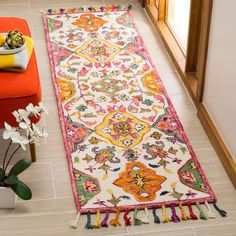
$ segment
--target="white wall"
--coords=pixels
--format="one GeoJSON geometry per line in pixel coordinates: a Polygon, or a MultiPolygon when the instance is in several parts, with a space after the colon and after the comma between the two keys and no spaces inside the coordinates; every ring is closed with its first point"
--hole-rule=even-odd
{"type": "Polygon", "coordinates": [[[236,161],[236,0],[213,0],[213,7],[210,33],[207,65],[206,72],[205,87],[203,99],[203,102],[206,108],[216,125],[229,150],[236,161]]]}

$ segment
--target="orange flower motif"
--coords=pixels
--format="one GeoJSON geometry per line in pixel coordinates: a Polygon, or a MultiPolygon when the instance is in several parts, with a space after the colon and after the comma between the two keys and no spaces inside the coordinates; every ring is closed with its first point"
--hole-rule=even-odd
{"type": "Polygon", "coordinates": [[[90,32],[94,32],[96,31],[102,26],[106,23],[108,22],[104,20],[91,14],[82,14],[81,17],[71,24],[76,25],[80,28],[84,28],[85,31],[90,32]]]}
{"type": "Polygon", "coordinates": [[[158,123],[158,127],[159,127],[164,130],[166,130],[168,127],[168,123],[164,122],[160,122],[158,123]]]}
{"type": "Polygon", "coordinates": [[[124,191],[134,195],[135,199],[140,202],[146,202],[155,200],[156,195],[154,194],[161,188],[161,184],[166,180],[166,177],[158,175],[157,175],[155,171],[146,167],[145,165],[140,162],[129,162],[126,166],[126,170],[119,175],[121,176],[112,183],[116,185],[117,186],[122,187],[124,191]]]}

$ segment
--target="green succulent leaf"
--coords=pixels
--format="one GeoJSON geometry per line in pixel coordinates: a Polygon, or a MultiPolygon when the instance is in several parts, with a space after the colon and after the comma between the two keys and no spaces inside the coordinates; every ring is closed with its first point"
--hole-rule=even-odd
{"type": "Polygon", "coordinates": [[[28,168],[31,165],[31,161],[26,159],[21,159],[23,160],[19,160],[11,169],[8,175],[9,176],[13,175],[17,176],[18,175],[28,168]]]}
{"type": "Polygon", "coordinates": [[[0,182],[2,182],[5,176],[5,172],[1,167],[0,169],[0,182]]]}
{"type": "Polygon", "coordinates": [[[17,183],[19,180],[17,176],[16,175],[12,175],[10,176],[4,180],[4,183],[8,185],[12,185],[17,184],[17,183]]]}
{"type": "Polygon", "coordinates": [[[10,186],[14,192],[15,192],[17,196],[24,200],[30,200],[32,197],[32,193],[29,187],[21,181],[19,180],[16,184],[12,185],[10,185],[10,186]]]}

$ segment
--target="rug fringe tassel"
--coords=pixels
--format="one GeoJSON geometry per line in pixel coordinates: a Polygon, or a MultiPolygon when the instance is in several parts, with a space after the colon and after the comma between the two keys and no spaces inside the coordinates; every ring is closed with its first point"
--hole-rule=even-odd
{"type": "MultiPolygon", "coordinates": [[[[47,9],[46,13],[49,14],[69,14],[73,13],[90,12],[107,12],[119,10],[131,10],[132,6],[131,4],[126,5],[126,6],[117,5],[111,4],[113,5],[107,5],[97,6],[98,5],[91,6],[82,6],[75,8],[77,7],[69,8],[53,8],[47,9]]],[[[45,11],[42,11],[40,12],[45,13],[45,11]]]]}
{"type": "Polygon", "coordinates": [[[69,223],[69,227],[75,229],[77,228],[78,222],[81,214],[78,212],[76,216],[75,220],[74,220],[69,223]]]}
{"type": "Polygon", "coordinates": [[[197,202],[196,205],[197,209],[198,207],[199,213],[199,218],[203,220],[208,220],[208,218],[206,214],[204,212],[200,204],[200,203],[197,202]]]}
{"type": "Polygon", "coordinates": [[[127,209],[126,210],[124,214],[124,218],[123,216],[125,222],[125,226],[131,226],[131,217],[128,217],[128,215],[130,211],[131,210],[127,209]]]}
{"type": "Polygon", "coordinates": [[[91,222],[91,213],[89,213],[91,212],[87,213],[87,222],[85,226],[85,229],[93,229],[94,228],[91,222]]]}
{"type": "Polygon", "coordinates": [[[179,207],[181,211],[181,219],[182,221],[186,221],[190,219],[191,219],[191,217],[186,215],[185,211],[184,206],[183,207],[181,202],[179,205],[179,207]]]}
{"type": "Polygon", "coordinates": [[[141,219],[139,219],[137,215],[138,215],[138,210],[136,207],[134,210],[133,217],[133,221],[134,225],[142,225],[143,223],[141,219]]]}
{"type": "Polygon", "coordinates": [[[205,204],[208,211],[207,213],[208,219],[215,219],[216,217],[215,213],[211,211],[211,209],[207,201],[205,201],[205,204]]]}
{"type": "Polygon", "coordinates": [[[161,223],[160,219],[156,213],[156,208],[153,208],[152,211],[154,219],[154,223],[160,224],[161,223]]]}
{"type": "Polygon", "coordinates": [[[166,223],[171,221],[171,219],[168,215],[167,217],[165,205],[162,205],[162,223],[166,223]]]}
{"type": "Polygon", "coordinates": [[[101,222],[100,218],[101,214],[99,208],[98,211],[97,211],[94,225],[94,228],[99,229],[97,228],[101,228],[101,222]]]}
{"type": "Polygon", "coordinates": [[[190,202],[188,205],[189,211],[189,215],[190,213],[189,218],[189,219],[193,220],[197,220],[198,219],[197,215],[195,215],[194,211],[193,213],[192,205],[190,202]]]}
{"type": "Polygon", "coordinates": [[[118,208],[116,208],[116,213],[115,218],[114,218],[110,220],[110,224],[114,226],[121,226],[121,224],[119,220],[120,213],[120,209],[118,208]]]}
{"type": "Polygon", "coordinates": [[[109,213],[110,212],[106,211],[105,215],[101,223],[101,227],[108,227],[108,223],[109,213]]]}
{"type": "Polygon", "coordinates": [[[216,211],[220,212],[219,213],[222,217],[226,217],[227,216],[227,212],[225,210],[221,209],[217,206],[216,201],[215,202],[214,200],[213,205],[216,211]]]}
{"type": "MultiPolygon", "coordinates": [[[[204,211],[200,203],[198,202],[195,204],[199,212],[199,218],[193,211],[193,204],[188,202],[187,206],[189,210],[189,216],[185,211],[185,207],[181,203],[178,205],[171,205],[167,206],[171,209],[172,216],[167,216],[166,207],[163,203],[162,208],[162,216],[161,221],[156,212],[157,208],[152,208],[152,211],[154,223],[160,224],[161,223],[173,222],[177,223],[182,221],[202,219],[202,220],[215,219],[216,215],[212,211],[208,202],[204,201],[205,205],[207,209],[207,215],[204,211]],[[181,216],[177,216],[176,207],[180,207],[179,208],[181,212],[181,216]]],[[[96,213],[95,222],[93,226],[91,223],[91,214],[89,211],[87,214],[87,222],[84,229],[91,229],[105,227],[109,227],[108,223],[109,215],[109,211],[107,210],[102,221],[100,220],[101,216],[100,208],[96,213]]],[[[138,213],[139,211],[137,207],[133,211],[133,225],[138,226],[136,225],[149,224],[150,222],[150,216],[149,211],[147,207],[144,207],[145,215],[142,219],[138,218],[138,213]]],[[[115,216],[110,221],[110,225],[117,226],[121,226],[120,217],[120,208],[115,208],[115,216]]],[[[132,225],[131,217],[127,215],[130,213],[130,209],[127,208],[124,213],[123,218],[126,227],[132,225]]],[[[213,206],[219,213],[223,217],[227,216],[227,212],[219,208],[216,204],[216,202],[213,202],[213,206]]],[[[78,213],[75,220],[70,223],[70,227],[76,229],[80,215],[80,213],[78,213]]]]}
{"type": "Polygon", "coordinates": [[[177,223],[180,222],[180,219],[176,212],[175,207],[176,206],[172,205],[170,206],[172,214],[171,218],[173,222],[177,223]]]}
{"type": "Polygon", "coordinates": [[[149,224],[150,218],[149,220],[150,217],[149,212],[147,207],[145,207],[144,211],[145,209],[145,215],[142,220],[143,224],[149,224]]]}

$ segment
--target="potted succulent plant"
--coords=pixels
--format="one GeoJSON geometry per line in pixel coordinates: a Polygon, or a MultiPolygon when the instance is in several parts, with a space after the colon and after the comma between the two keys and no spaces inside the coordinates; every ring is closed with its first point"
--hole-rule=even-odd
{"type": "Polygon", "coordinates": [[[25,109],[20,109],[12,113],[16,119],[19,127],[13,127],[5,122],[5,129],[3,133],[3,139],[10,139],[10,141],[4,155],[2,165],[0,168],[0,208],[14,208],[16,204],[16,195],[24,200],[28,200],[32,198],[32,194],[30,188],[23,182],[19,179],[18,175],[27,169],[31,165],[31,161],[26,159],[22,159],[18,161],[10,168],[9,167],[11,162],[17,151],[21,149],[26,150],[26,145],[30,143],[34,143],[39,144],[40,140],[45,140],[46,136],[48,135],[44,127],[40,129],[38,126],[31,122],[31,118],[34,116],[40,116],[44,113],[47,114],[47,110],[41,102],[38,106],[33,106],[33,104],[29,104],[25,109]]]}

